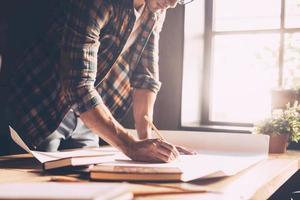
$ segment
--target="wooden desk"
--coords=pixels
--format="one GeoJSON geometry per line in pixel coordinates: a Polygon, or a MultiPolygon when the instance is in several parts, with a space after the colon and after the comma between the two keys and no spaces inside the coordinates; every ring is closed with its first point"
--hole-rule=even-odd
{"type": "MultiPolygon", "coordinates": [[[[130,188],[134,193],[150,191],[170,191],[175,193],[179,189],[171,189],[166,187],[189,187],[198,188],[207,187],[213,191],[219,191],[216,193],[212,192],[212,193],[176,194],[136,197],[135,199],[166,199],[170,200],[185,199],[255,199],[266,199],[272,195],[275,191],[299,169],[300,152],[290,151],[285,154],[270,155],[268,159],[259,163],[236,175],[231,177],[208,180],[202,180],[189,183],[166,183],[162,184],[166,188],[155,185],[148,185],[152,183],[130,183],[130,188]]],[[[40,164],[29,155],[24,154],[20,155],[8,156],[0,157],[0,183],[11,182],[43,182],[51,181],[54,175],[42,172],[40,164]]],[[[69,174],[66,176],[81,178],[74,174],[69,174]]],[[[86,179],[79,179],[83,181],[89,181],[86,179]]]]}

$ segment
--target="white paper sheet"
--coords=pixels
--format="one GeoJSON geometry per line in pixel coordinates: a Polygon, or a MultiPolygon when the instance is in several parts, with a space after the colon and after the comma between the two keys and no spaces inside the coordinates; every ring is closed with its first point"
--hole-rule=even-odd
{"type": "MultiPolygon", "coordinates": [[[[112,163],[99,164],[106,166],[116,166],[144,168],[147,171],[152,172],[146,168],[156,168],[159,172],[159,168],[178,168],[186,174],[185,180],[190,180],[191,177],[196,177],[207,178],[227,176],[233,175],[241,171],[262,160],[266,159],[268,155],[269,137],[265,135],[242,134],[232,133],[216,133],[181,131],[160,131],[160,132],[168,142],[190,148],[190,149],[198,152],[198,155],[181,155],[179,160],[169,163],[153,164],[155,163],[141,163],[120,158],[112,163]]],[[[135,134],[135,131],[131,130],[131,134],[135,134]]]]}
{"type": "MultiPolygon", "coordinates": [[[[224,153],[251,154],[264,154],[264,155],[268,154],[269,140],[269,136],[260,134],[249,134],[233,133],[211,132],[189,131],[164,130],[160,130],[160,134],[170,143],[177,145],[181,145],[185,147],[189,148],[198,152],[224,153]]],[[[135,130],[130,130],[131,135],[137,135],[135,130]]]]}
{"type": "Polygon", "coordinates": [[[200,154],[196,155],[182,155],[176,160],[169,163],[149,163],[132,161],[132,160],[121,157],[117,157],[114,162],[104,163],[96,166],[105,166],[106,168],[101,169],[109,169],[112,171],[117,168],[122,172],[126,172],[127,169],[128,172],[147,173],[160,173],[164,172],[171,173],[171,172],[178,173],[184,172],[186,179],[192,177],[211,178],[216,177],[231,176],[244,169],[266,158],[264,155],[245,155],[233,154],[229,155],[211,154],[200,154]]]}
{"type": "Polygon", "coordinates": [[[81,149],[69,151],[48,152],[34,151],[29,149],[27,145],[25,143],[16,132],[15,130],[10,127],[10,133],[12,138],[16,144],[17,144],[27,152],[32,154],[36,159],[43,163],[50,161],[55,160],[72,157],[79,157],[83,156],[88,157],[106,155],[114,155],[116,152],[116,150],[112,148],[104,148],[104,150],[103,150],[99,148],[93,148],[81,149]]]}

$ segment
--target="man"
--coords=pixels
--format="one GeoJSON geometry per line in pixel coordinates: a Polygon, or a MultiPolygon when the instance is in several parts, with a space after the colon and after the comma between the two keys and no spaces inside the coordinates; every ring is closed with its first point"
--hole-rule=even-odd
{"type": "MultiPolygon", "coordinates": [[[[176,147],[159,139],[149,139],[151,130],[144,118],[144,114],[152,118],[153,107],[157,92],[160,86],[158,79],[158,40],[166,8],[176,6],[177,0],[125,0],[121,1],[91,0],[62,1],[60,9],[55,9],[55,16],[49,23],[51,25],[46,34],[27,50],[22,59],[16,60],[16,68],[10,79],[9,86],[11,92],[8,97],[7,116],[10,123],[32,147],[37,149],[58,148],[61,140],[65,135],[56,133],[72,120],[76,120],[75,124],[86,130],[90,130],[112,145],[118,148],[131,158],[135,160],[154,162],[167,162],[176,158],[179,154],[176,147]],[[118,121],[126,112],[130,106],[133,101],[134,120],[140,140],[134,139],[118,121]]],[[[89,135],[83,132],[77,141],[89,135]]],[[[83,140],[97,141],[89,137],[83,140]]]]}

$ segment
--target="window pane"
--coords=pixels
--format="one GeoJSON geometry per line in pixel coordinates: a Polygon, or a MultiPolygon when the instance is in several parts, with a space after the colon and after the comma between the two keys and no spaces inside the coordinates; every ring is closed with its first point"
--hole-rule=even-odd
{"type": "Polygon", "coordinates": [[[244,30],[263,29],[280,28],[280,0],[215,0],[214,7],[214,30],[219,31],[244,30]]]}
{"type": "Polygon", "coordinates": [[[214,40],[212,83],[211,104],[211,121],[234,122],[245,122],[251,123],[269,115],[270,111],[270,89],[276,86],[278,77],[277,74],[278,69],[277,66],[278,54],[279,34],[268,34],[228,35],[216,36],[214,40]]]}
{"type": "Polygon", "coordinates": [[[284,68],[283,83],[285,88],[300,88],[300,33],[296,33],[292,34],[286,34],[285,37],[285,45],[284,64],[284,68]]]}
{"type": "Polygon", "coordinates": [[[285,11],[286,15],[285,26],[288,28],[295,28],[300,27],[300,1],[298,0],[286,0],[286,4],[285,11]]]}
{"type": "Polygon", "coordinates": [[[199,125],[201,116],[201,101],[202,74],[204,42],[204,12],[205,5],[203,0],[197,0],[192,3],[185,6],[184,37],[184,47],[183,74],[181,108],[181,124],[185,126],[199,125]],[[196,20],[190,20],[192,19],[198,19],[196,20]]]}

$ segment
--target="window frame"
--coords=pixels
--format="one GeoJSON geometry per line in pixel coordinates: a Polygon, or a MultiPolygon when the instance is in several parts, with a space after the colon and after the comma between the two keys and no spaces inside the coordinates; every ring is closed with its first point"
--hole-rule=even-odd
{"type": "Polygon", "coordinates": [[[242,34],[271,33],[278,33],[280,38],[279,45],[278,71],[278,87],[283,86],[283,76],[284,54],[284,38],[286,33],[291,33],[300,32],[300,28],[285,28],[285,4],[286,0],[281,0],[280,26],[278,29],[251,30],[225,31],[213,31],[213,18],[214,0],[205,0],[205,12],[204,19],[205,23],[204,34],[204,57],[203,66],[202,85],[200,93],[202,97],[201,106],[201,114],[200,125],[201,127],[210,126],[229,126],[242,127],[252,127],[254,123],[225,122],[227,121],[215,121],[210,119],[211,93],[210,89],[211,84],[212,66],[212,60],[213,46],[212,42],[215,35],[242,34]]]}

